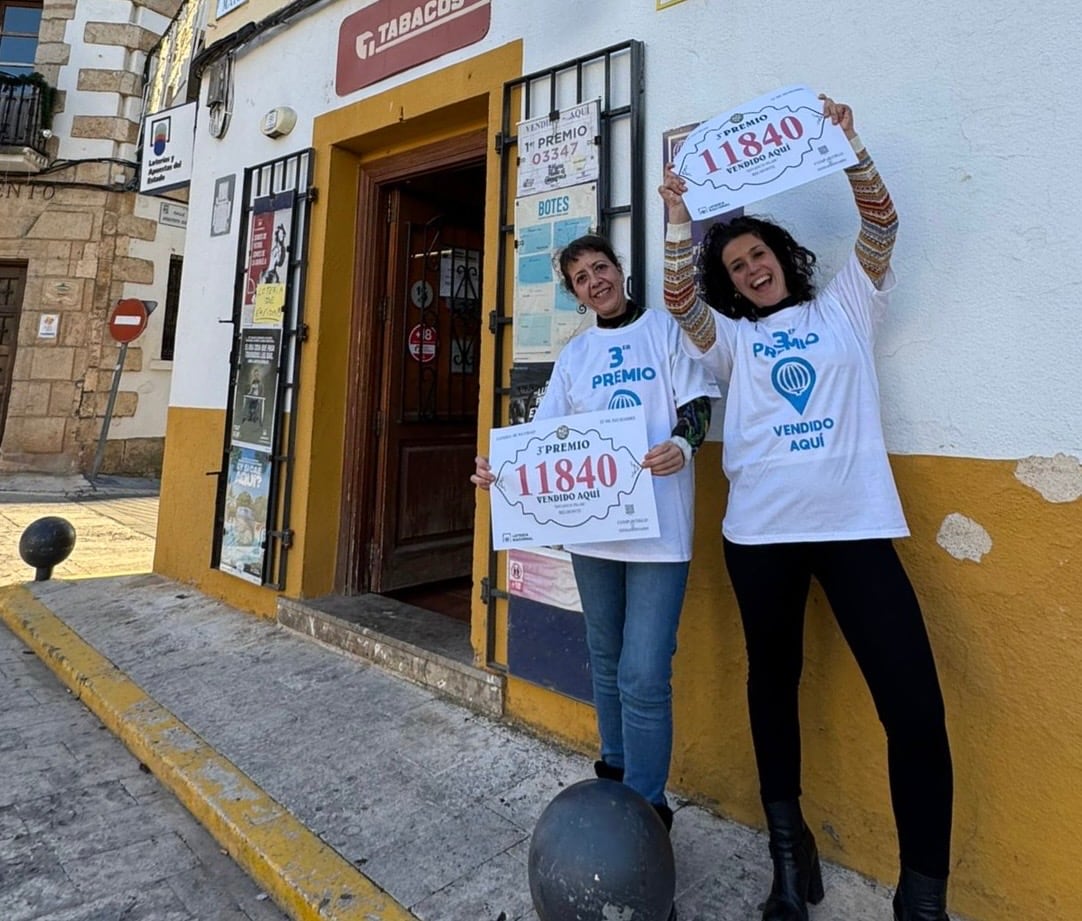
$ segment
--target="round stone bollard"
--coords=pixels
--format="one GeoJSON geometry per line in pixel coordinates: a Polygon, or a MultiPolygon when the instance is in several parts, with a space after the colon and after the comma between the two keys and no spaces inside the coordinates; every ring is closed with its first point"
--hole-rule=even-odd
{"type": "Polygon", "coordinates": [[[541,921],[607,921],[619,918],[632,918],[636,921],[664,921],[672,917],[675,882],[674,858],[668,831],[652,806],[645,799],[622,783],[604,779],[590,779],[574,784],[560,792],[543,811],[532,835],[528,858],[528,872],[532,901],[541,921]]]}
{"type": "Polygon", "coordinates": [[[75,528],[65,519],[58,516],[47,516],[35,520],[24,530],[19,543],[19,552],[22,559],[36,570],[35,581],[45,581],[51,578],[53,567],[67,559],[74,547],[76,539],[75,528]]]}

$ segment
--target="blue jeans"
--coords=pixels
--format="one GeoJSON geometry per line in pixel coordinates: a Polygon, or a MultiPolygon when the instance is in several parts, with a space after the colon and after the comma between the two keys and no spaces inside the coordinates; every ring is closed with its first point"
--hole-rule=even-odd
{"type": "Polygon", "coordinates": [[[623,562],[572,554],[574,573],[583,608],[603,761],[612,766],[625,769],[624,782],[654,804],[664,803],[672,746],[672,658],[676,649],[676,637],[689,568],[688,562],[623,562]]]}

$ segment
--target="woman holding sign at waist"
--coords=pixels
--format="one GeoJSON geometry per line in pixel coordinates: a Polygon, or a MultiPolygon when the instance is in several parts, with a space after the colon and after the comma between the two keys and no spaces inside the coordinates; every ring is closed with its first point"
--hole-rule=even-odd
{"type": "MultiPolygon", "coordinates": [[[[595,765],[598,776],[623,781],[652,803],[668,828],[673,816],[664,796],[672,747],[671,669],[691,553],[694,489],[692,457],[706,435],[716,386],[701,366],[682,352],[680,328],[664,310],[646,310],[626,299],[623,270],[607,239],[591,235],[575,239],[560,253],[559,264],[565,287],[596,315],[596,325],[572,338],[560,353],[534,420],[634,405],[644,406],[649,450],[640,463],[653,474],[660,537],[569,546],[584,615],[602,757],[595,765]]],[[[473,483],[487,490],[495,480],[486,457],[477,457],[473,483]]]]}
{"type": "Polygon", "coordinates": [[[685,182],[668,166],[659,192],[668,209],[665,279],[666,304],[685,332],[685,349],[728,386],[723,460],[731,491],[723,527],[725,556],[743,621],[748,657],[748,698],[753,741],[774,866],[774,880],[763,921],[807,921],[807,903],[824,897],[815,842],[802,817],[798,707],[805,605],[812,575],[819,581],[865,678],[887,736],[890,786],[900,848],[901,875],[893,906],[896,921],[945,921],[952,813],[952,769],[943,702],[932,652],[916,596],[891,542],[908,534],[883,440],[873,348],[875,324],[885,308],[894,280],[890,265],[898,222],[893,203],[872,161],[854,130],[851,109],[823,96],[823,116],[843,128],[859,160],[846,171],[862,222],[855,250],[839,273],[817,294],[812,279],[815,256],[776,224],[745,216],[711,227],[704,240],[698,263],[700,297],[696,296],[685,182]]]}

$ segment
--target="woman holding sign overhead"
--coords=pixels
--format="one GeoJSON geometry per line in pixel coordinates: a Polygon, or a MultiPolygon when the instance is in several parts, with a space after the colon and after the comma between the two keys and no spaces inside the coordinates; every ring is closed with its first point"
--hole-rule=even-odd
{"type": "MultiPolygon", "coordinates": [[[[584,614],[602,756],[595,766],[598,776],[623,781],[652,803],[668,828],[673,820],[665,795],[672,745],[671,669],[691,553],[694,489],[692,457],[709,428],[711,403],[718,392],[706,371],[682,352],[680,329],[665,311],[644,309],[626,299],[624,274],[608,240],[591,234],[572,241],[558,256],[564,286],[595,314],[597,324],[572,338],[560,353],[533,421],[630,405],[644,406],[649,450],[640,463],[653,474],[660,537],[568,546],[584,614]]],[[[486,457],[478,457],[474,484],[489,489],[495,479],[486,457]]]]}
{"type": "Polygon", "coordinates": [[[875,329],[895,281],[890,266],[898,221],[890,195],[854,129],[851,109],[823,96],[823,113],[847,135],[859,161],[846,171],[862,223],[855,249],[839,273],[820,291],[813,282],[815,256],[774,223],[746,216],[709,229],[699,254],[697,297],[684,181],[668,166],[659,192],[668,210],[665,279],[666,304],[686,334],[684,348],[728,386],[722,462],[731,487],[723,528],[725,557],[740,609],[747,646],[750,720],[775,877],[763,921],[807,921],[807,902],[817,903],[824,896],[815,841],[801,814],[799,698],[805,605],[812,576],[818,580],[865,678],[887,736],[889,779],[900,849],[901,876],[893,904],[896,921],[945,921],[952,816],[952,764],[937,672],[918,601],[891,541],[909,535],[884,445],[873,351],[875,329]]]}

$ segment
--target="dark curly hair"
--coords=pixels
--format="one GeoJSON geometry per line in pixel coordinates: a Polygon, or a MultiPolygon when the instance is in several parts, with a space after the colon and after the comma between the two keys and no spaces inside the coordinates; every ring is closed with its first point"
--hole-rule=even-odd
{"type": "Polygon", "coordinates": [[[714,309],[731,318],[755,320],[755,307],[738,293],[722,260],[722,251],[727,244],[741,235],[750,234],[760,239],[773,251],[781,266],[789,293],[797,303],[812,299],[815,293],[813,279],[816,257],[814,253],[797,243],[787,230],[772,222],[749,216],[739,216],[730,221],[716,223],[708,229],[700,249],[697,266],[699,291],[704,301],[714,309]]]}
{"type": "Polygon", "coordinates": [[[571,293],[575,293],[573,284],[568,272],[568,268],[571,262],[590,252],[599,252],[606,256],[617,269],[624,270],[608,239],[599,235],[589,234],[576,238],[569,243],[559,253],[557,259],[558,266],[562,276],[565,288],[571,293]]]}

